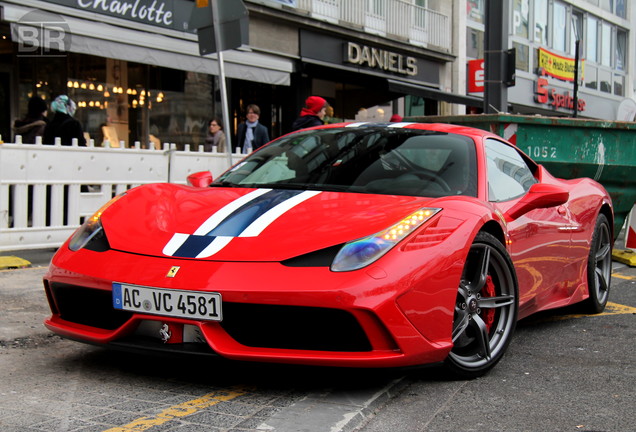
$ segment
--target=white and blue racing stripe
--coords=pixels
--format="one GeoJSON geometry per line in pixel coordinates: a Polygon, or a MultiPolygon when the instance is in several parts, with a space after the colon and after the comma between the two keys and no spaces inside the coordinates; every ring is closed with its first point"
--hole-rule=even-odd
{"type": "Polygon", "coordinates": [[[395,122],[397,123],[392,123],[387,127],[391,128],[403,128],[413,124],[413,122],[395,122]]]}
{"type": "Polygon", "coordinates": [[[193,258],[205,258],[213,255],[225,247],[234,237],[252,237],[257,236],[273,222],[292,208],[306,200],[320,193],[319,191],[305,191],[258,189],[228,204],[212,215],[193,234],[175,233],[163,250],[164,254],[170,256],[193,258]]]}
{"type": "MultiPolygon", "coordinates": [[[[345,127],[348,128],[354,128],[366,126],[373,126],[379,123],[369,122],[354,122],[356,123],[351,123],[346,125],[345,127]]],[[[413,122],[395,122],[397,123],[392,123],[387,126],[387,127],[392,128],[403,128],[413,124],[413,122]]]]}

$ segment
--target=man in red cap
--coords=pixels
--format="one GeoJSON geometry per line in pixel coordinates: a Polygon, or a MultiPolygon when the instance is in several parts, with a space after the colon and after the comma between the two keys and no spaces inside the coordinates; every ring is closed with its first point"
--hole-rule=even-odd
{"type": "Polygon", "coordinates": [[[326,113],[327,104],[326,100],[318,96],[311,96],[306,99],[305,106],[301,111],[299,116],[292,125],[292,131],[294,131],[315,126],[323,125],[323,119],[326,113]]]}

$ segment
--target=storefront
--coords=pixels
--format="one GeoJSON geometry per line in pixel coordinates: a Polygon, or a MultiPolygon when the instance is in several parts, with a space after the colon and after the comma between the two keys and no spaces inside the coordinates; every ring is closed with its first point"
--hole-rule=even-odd
{"type": "MultiPolygon", "coordinates": [[[[25,114],[28,98],[37,94],[48,102],[60,94],[68,94],[78,105],[76,116],[95,145],[101,145],[105,138],[116,145],[121,141],[128,147],[138,140],[145,146],[151,143],[175,143],[180,147],[189,144],[195,148],[203,142],[209,118],[221,115],[216,55],[200,57],[196,35],[187,28],[194,3],[186,0],[141,0],[133,2],[73,0],[23,2],[0,1],[0,33],[0,73],[4,79],[0,102],[4,113],[0,119],[0,132],[5,139],[11,137],[10,128],[13,120],[25,114]]],[[[225,128],[231,132],[241,118],[243,99],[247,105],[252,94],[264,95],[261,120],[265,124],[280,128],[276,115],[280,108],[270,105],[288,94],[294,64],[289,59],[269,54],[247,51],[226,51],[224,65],[230,88],[232,124],[225,128]]]]}
{"type": "MultiPolygon", "coordinates": [[[[478,99],[457,95],[441,90],[449,84],[443,82],[443,78],[449,69],[454,57],[428,51],[428,57],[411,48],[397,44],[390,46],[353,38],[348,38],[306,30],[301,30],[299,35],[301,64],[295,77],[301,90],[299,96],[306,94],[318,94],[326,98],[333,106],[336,117],[347,119],[355,119],[361,109],[405,97],[408,109],[421,112],[406,112],[407,115],[429,115],[438,114],[439,101],[465,104],[478,103],[478,99]]],[[[387,113],[386,118],[390,117],[391,113],[387,113]]]]}
{"type": "MultiPolygon", "coordinates": [[[[634,62],[631,54],[636,40],[633,29],[634,20],[629,18],[633,8],[625,7],[630,3],[624,0],[573,2],[538,0],[515,0],[510,3],[510,45],[515,51],[516,80],[514,86],[508,88],[508,103],[510,113],[537,114],[549,116],[570,116],[574,115],[575,97],[578,116],[595,119],[622,120],[621,107],[627,102],[633,104],[634,84],[633,77],[634,62]],[[574,75],[576,57],[580,60],[576,81],[574,75]]],[[[483,44],[485,32],[485,0],[475,0],[468,3],[466,42],[467,50],[468,92],[475,96],[481,96],[480,88],[473,86],[480,77],[483,91],[483,44]],[[481,69],[473,66],[481,64],[481,69]]]]}

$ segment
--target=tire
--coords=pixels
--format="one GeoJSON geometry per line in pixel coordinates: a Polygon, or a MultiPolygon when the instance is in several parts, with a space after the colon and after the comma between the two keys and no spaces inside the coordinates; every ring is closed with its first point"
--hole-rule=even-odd
{"type": "Polygon", "coordinates": [[[609,221],[605,215],[599,214],[596,223],[589,251],[587,267],[587,281],[589,298],[582,303],[583,311],[589,313],[597,314],[603,311],[608,301],[610,288],[612,267],[612,241],[609,221]]]}
{"type": "Polygon", "coordinates": [[[445,363],[452,373],[461,378],[476,378],[486,373],[501,359],[511,340],[516,326],[518,307],[518,287],[516,275],[511,259],[502,244],[494,236],[481,231],[476,237],[467,256],[457,295],[453,323],[452,338],[454,345],[445,363]]]}

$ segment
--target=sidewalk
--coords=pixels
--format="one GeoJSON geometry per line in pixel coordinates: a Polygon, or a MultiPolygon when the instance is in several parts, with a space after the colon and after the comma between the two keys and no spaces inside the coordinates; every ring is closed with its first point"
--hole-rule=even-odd
{"type": "Polygon", "coordinates": [[[47,248],[43,249],[20,250],[0,252],[0,271],[12,267],[17,268],[22,268],[26,266],[36,267],[41,266],[47,267],[57,248],[47,248]],[[25,265],[24,261],[28,261],[25,265]]]}
{"type": "Polygon", "coordinates": [[[51,334],[43,325],[43,321],[50,311],[43,287],[42,279],[47,269],[46,265],[28,268],[0,271],[0,343],[16,343],[16,339],[37,338],[51,334]]]}

